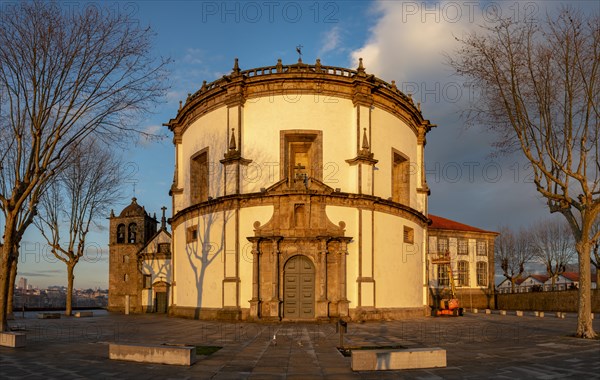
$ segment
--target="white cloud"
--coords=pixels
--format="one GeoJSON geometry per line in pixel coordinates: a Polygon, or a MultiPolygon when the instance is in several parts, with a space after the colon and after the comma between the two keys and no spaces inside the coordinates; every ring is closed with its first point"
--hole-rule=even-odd
{"type": "Polygon", "coordinates": [[[139,145],[146,146],[151,144],[154,142],[163,140],[167,138],[166,127],[158,125],[151,125],[144,128],[143,129],[138,141],[139,145]]]}
{"type": "Polygon", "coordinates": [[[330,52],[338,49],[341,43],[341,30],[338,24],[323,34],[322,45],[318,52],[318,56],[321,57],[330,52]]]}
{"type": "Polygon", "coordinates": [[[204,52],[200,49],[196,48],[188,48],[187,50],[186,48],[186,53],[183,58],[183,61],[188,64],[194,64],[194,65],[203,63],[203,61],[202,57],[204,56],[204,52]]]}
{"type": "Polygon", "coordinates": [[[479,13],[466,7],[461,8],[462,17],[457,17],[449,11],[455,6],[461,7],[461,3],[447,1],[432,5],[426,5],[420,2],[400,2],[384,1],[376,4],[376,11],[381,14],[381,18],[373,28],[369,40],[365,45],[351,53],[351,61],[353,65],[361,56],[367,71],[389,81],[394,80],[398,83],[405,82],[411,82],[425,78],[431,79],[431,73],[438,77],[444,76],[443,57],[443,52],[450,52],[456,47],[456,40],[454,36],[460,36],[475,26],[479,18],[479,13]]]}

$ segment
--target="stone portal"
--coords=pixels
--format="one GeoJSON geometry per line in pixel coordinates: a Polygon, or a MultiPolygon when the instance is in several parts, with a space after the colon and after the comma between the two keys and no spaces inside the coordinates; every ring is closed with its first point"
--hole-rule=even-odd
{"type": "Polygon", "coordinates": [[[266,196],[272,196],[274,208],[273,216],[263,227],[257,221],[254,225],[255,235],[247,238],[253,245],[253,290],[250,302],[250,319],[276,320],[287,319],[323,319],[336,318],[348,315],[348,302],[346,292],[346,267],[347,245],[351,238],[345,236],[345,223],[341,221],[336,225],[329,220],[325,211],[326,205],[317,194],[330,194],[335,191],[311,176],[299,182],[285,179],[266,190],[266,196]]]}

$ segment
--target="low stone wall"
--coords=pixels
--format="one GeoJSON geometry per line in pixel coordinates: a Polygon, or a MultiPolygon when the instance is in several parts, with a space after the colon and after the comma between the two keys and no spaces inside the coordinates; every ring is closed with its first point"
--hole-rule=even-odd
{"type": "Polygon", "coordinates": [[[173,306],[169,308],[169,315],[174,316],[192,319],[207,320],[215,320],[234,321],[245,320],[243,309],[233,308],[199,308],[191,307],[173,306]]]}
{"type": "Polygon", "coordinates": [[[416,308],[353,308],[349,309],[349,315],[352,321],[367,321],[390,320],[400,320],[411,319],[429,315],[429,308],[423,307],[416,308]]]}
{"type": "MultiPolygon", "coordinates": [[[[528,293],[501,294],[497,294],[497,308],[504,310],[553,311],[568,312],[577,312],[578,298],[578,290],[568,290],[566,291],[534,292],[528,293]]],[[[600,290],[596,289],[592,291],[592,312],[596,313],[600,313],[600,290]]]]}

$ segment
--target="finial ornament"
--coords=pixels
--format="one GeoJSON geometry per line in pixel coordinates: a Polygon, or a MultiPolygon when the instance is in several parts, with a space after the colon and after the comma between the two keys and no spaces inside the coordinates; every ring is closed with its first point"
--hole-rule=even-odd
{"type": "Polygon", "coordinates": [[[239,74],[240,72],[239,64],[238,59],[239,58],[235,58],[234,61],[234,66],[232,70],[232,73],[235,74],[239,74]]]}
{"type": "Polygon", "coordinates": [[[360,73],[365,73],[365,69],[363,65],[363,59],[361,58],[359,58],[359,65],[357,71],[360,73]]]}
{"type": "Polygon", "coordinates": [[[233,151],[237,149],[235,137],[234,131],[235,133],[235,128],[232,128],[231,136],[229,144],[229,150],[233,151]]]}
{"type": "Polygon", "coordinates": [[[363,136],[362,149],[368,152],[370,148],[368,139],[366,131],[366,128],[363,128],[364,132],[363,131],[363,136]]]}

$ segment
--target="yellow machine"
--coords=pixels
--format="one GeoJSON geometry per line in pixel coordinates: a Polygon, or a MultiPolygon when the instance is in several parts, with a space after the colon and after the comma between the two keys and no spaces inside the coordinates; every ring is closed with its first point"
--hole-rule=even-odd
{"type": "Polygon", "coordinates": [[[437,258],[432,260],[432,264],[445,265],[447,268],[450,286],[450,293],[448,298],[441,299],[439,305],[434,310],[434,316],[463,316],[463,308],[460,307],[459,301],[456,297],[456,292],[453,273],[452,269],[450,253],[447,252],[441,255],[437,258]]]}

